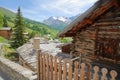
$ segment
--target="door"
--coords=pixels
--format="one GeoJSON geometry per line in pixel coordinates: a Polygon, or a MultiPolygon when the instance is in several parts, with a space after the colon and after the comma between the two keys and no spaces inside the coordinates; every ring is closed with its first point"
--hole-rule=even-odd
{"type": "Polygon", "coordinates": [[[97,56],[102,56],[103,58],[107,58],[115,60],[120,60],[119,56],[120,58],[120,39],[106,38],[98,38],[98,40],[96,44],[97,44],[97,48],[96,46],[97,50],[96,48],[97,52],[97,56]]]}

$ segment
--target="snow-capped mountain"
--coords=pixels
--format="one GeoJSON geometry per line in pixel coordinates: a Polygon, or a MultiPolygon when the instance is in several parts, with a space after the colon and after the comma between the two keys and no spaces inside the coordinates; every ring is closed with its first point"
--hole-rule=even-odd
{"type": "Polygon", "coordinates": [[[67,17],[58,17],[54,16],[50,17],[42,22],[52,27],[53,28],[58,29],[56,30],[61,30],[74,20],[76,17],[77,16],[69,17],[71,18],[67,17]]]}

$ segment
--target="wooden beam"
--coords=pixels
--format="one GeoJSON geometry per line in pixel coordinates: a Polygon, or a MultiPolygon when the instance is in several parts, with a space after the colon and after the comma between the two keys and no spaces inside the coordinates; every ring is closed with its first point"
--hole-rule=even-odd
{"type": "Polygon", "coordinates": [[[119,8],[120,6],[120,4],[118,0],[115,0],[113,4],[115,5],[115,7],[119,8]]]}
{"type": "Polygon", "coordinates": [[[120,21],[120,17],[114,17],[116,18],[106,19],[101,19],[96,22],[113,22],[120,21]]]}
{"type": "Polygon", "coordinates": [[[75,31],[76,33],[80,28],[87,26],[85,25],[90,25],[95,21],[93,21],[96,17],[100,15],[108,9],[113,6],[113,4],[114,0],[109,1],[111,2],[105,4],[105,5],[101,7],[92,14],[89,18],[85,18],[83,21],[78,23],[77,26],[74,27],[73,30],[70,31],[73,32],[75,31]],[[76,31],[76,30],[77,30],[77,31],[76,31]]]}
{"type": "Polygon", "coordinates": [[[120,32],[120,29],[99,29],[99,31],[111,32],[120,32]]]}
{"type": "MultiPolygon", "coordinates": [[[[98,35],[99,29],[96,25],[95,30],[95,39],[94,50],[96,50],[98,45],[98,41],[97,43],[98,39],[98,35]]],[[[94,52],[94,57],[97,58],[96,55],[97,55],[97,51],[94,52]]]]}
{"type": "Polygon", "coordinates": [[[65,37],[71,37],[77,35],[74,33],[67,33],[66,32],[65,37]]]}
{"type": "Polygon", "coordinates": [[[92,26],[120,26],[120,21],[118,22],[104,22],[96,23],[92,26]]]}
{"type": "Polygon", "coordinates": [[[115,0],[112,0],[107,3],[103,5],[105,6],[102,6],[97,10],[90,16],[90,19],[94,19],[99,16],[107,10],[113,6],[115,5],[113,4],[115,0]]]}
{"type": "Polygon", "coordinates": [[[87,18],[84,20],[85,23],[92,24],[93,22],[91,19],[87,18]]]}

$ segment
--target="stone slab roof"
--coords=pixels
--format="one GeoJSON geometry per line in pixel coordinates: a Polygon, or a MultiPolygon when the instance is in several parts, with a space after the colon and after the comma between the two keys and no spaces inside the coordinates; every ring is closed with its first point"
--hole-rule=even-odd
{"type": "MultiPolygon", "coordinates": [[[[24,61],[35,69],[36,69],[36,54],[32,44],[26,44],[22,46],[18,48],[17,47],[17,51],[20,56],[20,58],[21,56],[24,61]]],[[[43,43],[45,44],[40,44],[40,49],[42,52],[43,53],[55,56],[60,57],[62,57],[62,59],[64,58],[68,58],[71,57],[67,54],[62,54],[60,48],[58,48],[55,46],[62,44],[60,43],[45,43],[47,44],[43,43]]]]}

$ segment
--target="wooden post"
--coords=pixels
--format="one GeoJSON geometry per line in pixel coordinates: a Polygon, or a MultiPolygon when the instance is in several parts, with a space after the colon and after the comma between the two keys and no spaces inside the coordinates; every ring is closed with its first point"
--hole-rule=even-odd
{"type": "Polygon", "coordinates": [[[53,57],[54,56],[50,55],[50,80],[53,80],[53,57]]]}
{"type": "Polygon", "coordinates": [[[46,68],[45,64],[46,60],[45,62],[46,58],[45,60],[45,54],[43,54],[43,80],[46,80],[46,68]]]}
{"type": "Polygon", "coordinates": [[[84,78],[85,74],[85,63],[81,63],[80,66],[81,64],[80,75],[80,80],[85,80],[85,76],[84,78]]]}
{"type": "Polygon", "coordinates": [[[69,63],[69,67],[68,76],[68,80],[72,80],[72,65],[73,63],[70,59],[69,63]]]}
{"type": "Polygon", "coordinates": [[[97,52],[98,40],[98,34],[99,30],[98,26],[95,26],[96,30],[95,31],[95,44],[94,51],[95,49],[94,53],[94,57],[96,60],[96,56],[98,56],[97,52]]]}
{"type": "Polygon", "coordinates": [[[89,63],[87,63],[87,80],[90,80],[91,78],[91,73],[90,68],[91,70],[91,64],[89,63]]]}
{"type": "Polygon", "coordinates": [[[111,79],[109,80],[116,80],[117,74],[118,73],[114,70],[111,70],[110,73],[111,79]]]}
{"type": "Polygon", "coordinates": [[[54,57],[54,79],[52,80],[57,80],[57,59],[55,55],[54,57]]]}
{"type": "Polygon", "coordinates": [[[43,80],[43,63],[42,54],[40,52],[40,80],[43,80]]]}
{"type": "Polygon", "coordinates": [[[102,75],[101,80],[108,80],[106,74],[107,76],[108,70],[106,68],[102,68],[101,73],[102,71],[102,75]]]}
{"type": "Polygon", "coordinates": [[[49,56],[50,55],[46,54],[46,80],[49,80],[49,56]]]}
{"type": "Polygon", "coordinates": [[[100,67],[96,66],[94,68],[93,80],[99,80],[99,74],[98,76],[99,68],[100,67]]]}
{"type": "Polygon", "coordinates": [[[67,80],[67,68],[66,63],[66,59],[64,59],[64,63],[63,70],[63,80],[67,80]]]}
{"type": "Polygon", "coordinates": [[[59,61],[58,70],[58,76],[59,80],[62,80],[62,69],[61,58],[59,56],[58,61],[59,61]]]}
{"type": "Polygon", "coordinates": [[[35,37],[34,40],[33,44],[34,48],[36,51],[36,61],[37,71],[36,69],[37,75],[37,79],[40,80],[40,71],[39,73],[40,69],[40,65],[39,67],[40,64],[40,61],[38,60],[40,60],[39,56],[39,52],[37,51],[39,51],[40,39],[39,37],[35,37]]]}
{"type": "Polygon", "coordinates": [[[79,65],[78,61],[75,61],[74,66],[75,66],[74,69],[74,80],[78,80],[78,63],[79,65]]]}

